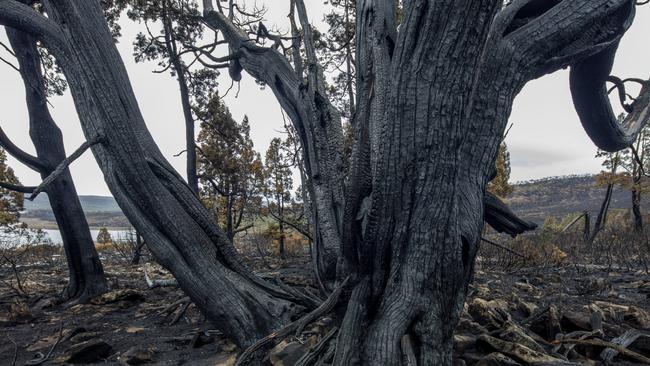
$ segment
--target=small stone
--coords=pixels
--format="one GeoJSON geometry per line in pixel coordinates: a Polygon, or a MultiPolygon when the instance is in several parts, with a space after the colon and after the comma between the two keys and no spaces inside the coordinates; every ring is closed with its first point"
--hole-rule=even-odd
{"type": "Polygon", "coordinates": [[[39,300],[31,307],[36,310],[40,310],[48,308],[53,306],[57,304],[57,299],[53,297],[47,297],[39,300]]]}
{"type": "Polygon", "coordinates": [[[137,291],[130,289],[122,289],[120,290],[114,290],[92,299],[91,303],[95,305],[101,305],[114,303],[118,302],[122,302],[133,303],[144,301],[145,298],[143,294],[137,291]]]}
{"type": "Polygon", "coordinates": [[[151,362],[155,351],[153,348],[143,349],[135,346],[120,355],[119,358],[120,361],[129,365],[138,365],[146,363],[151,362]]]}
{"type": "Polygon", "coordinates": [[[100,332],[82,332],[75,335],[70,338],[70,342],[74,344],[85,342],[95,338],[97,338],[102,335],[101,334],[100,332]]]}
{"type": "Polygon", "coordinates": [[[192,348],[198,348],[203,346],[214,342],[214,337],[206,334],[203,332],[200,332],[196,333],[190,344],[192,348]]]}
{"type": "Polygon", "coordinates": [[[297,342],[290,342],[284,341],[280,343],[271,351],[269,356],[271,364],[274,366],[286,366],[293,365],[308,351],[309,345],[307,344],[301,344],[297,342]]]}

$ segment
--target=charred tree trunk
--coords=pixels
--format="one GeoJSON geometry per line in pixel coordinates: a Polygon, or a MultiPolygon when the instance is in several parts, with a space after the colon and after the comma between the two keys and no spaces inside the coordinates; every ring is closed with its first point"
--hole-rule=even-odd
{"type": "Polygon", "coordinates": [[[136,245],[133,256],[131,262],[132,265],[136,265],[140,263],[141,258],[142,254],[142,250],[145,244],[145,242],[137,231],[135,235],[136,239],[136,245]]]}
{"type": "Polygon", "coordinates": [[[614,186],[611,182],[606,188],[605,196],[602,203],[592,231],[587,242],[591,243],[606,224],[607,216],[610,204],[614,186]]]}
{"type": "Polygon", "coordinates": [[[631,193],[632,199],[632,210],[634,218],[634,231],[638,233],[643,231],[643,219],[640,206],[641,198],[641,193],[639,189],[633,188],[631,193]]]}
{"type": "MultiPolygon", "coordinates": [[[[64,297],[68,299],[78,299],[83,302],[108,290],[108,285],[104,276],[103,268],[98,255],[69,170],[65,169],[64,173],[45,189],[62,238],[69,271],[69,283],[64,292],[64,297]]],[[[37,158],[42,164],[40,171],[43,180],[52,173],[59,163],[66,159],[62,134],[49,113],[41,71],[40,59],[35,38],[23,32],[8,28],[7,34],[20,66],[20,73],[25,85],[26,97],[30,121],[30,136],[37,152],[37,158]]]]}
{"type": "Polygon", "coordinates": [[[270,333],[289,321],[301,307],[295,304],[314,305],[310,299],[287,292],[256,277],[241,261],[231,243],[183,179],[164,158],[146,127],[121,58],[114,43],[99,2],[68,0],[55,1],[43,0],[48,19],[31,8],[16,1],[0,1],[0,23],[32,33],[41,38],[60,64],[66,76],[85,135],[89,140],[101,136],[102,142],[92,146],[92,151],[103,173],[108,186],[126,216],[147,242],[149,249],[160,264],[172,272],[186,293],[208,318],[219,324],[221,330],[241,346],[246,346],[270,333]]]}
{"type": "Polygon", "coordinates": [[[583,240],[585,243],[589,243],[592,241],[596,234],[595,230],[594,228],[594,233],[591,233],[591,219],[589,211],[585,211],[583,214],[584,218],[583,235],[583,240]]]}

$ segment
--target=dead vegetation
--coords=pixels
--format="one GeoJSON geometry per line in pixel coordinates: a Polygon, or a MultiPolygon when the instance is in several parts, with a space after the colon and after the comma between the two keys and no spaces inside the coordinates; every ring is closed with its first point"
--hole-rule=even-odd
{"type": "MultiPolygon", "coordinates": [[[[490,245],[483,246],[475,277],[454,340],[455,365],[561,365],[650,364],[650,275],[642,259],[645,255],[642,237],[622,239],[614,232],[609,251],[603,251],[608,236],[605,232],[589,249],[575,242],[575,236],[541,230],[539,234],[501,243],[523,257],[490,245]],[[631,244],[625,252],[621,248],[625,239],[631,244]]],[[[61,303],[57,296],[65,282],[66,268],[58,246],[33,246],[20,250],[22,265],[16,268],[4,265],[0,268],[3,284],[18,276],[26,290],[19,296],[14,286],[0,286],[0,330],[4,336],[0,341],[0,365],[79,364],[105,362],[121,364],[218,365],[251,364],[238,348],[201,314],[197,307],[174,284],[173,278],[144,253],[142,265],[132,265],[124,246],[128,244],[104,246],[100,252],[112,290],[86,304],[61,303]]],[[[274,335],[253,351],[261,352],[265,365],[313,365],[316,359],[331,359],[338,331],[337,326],[325,311],[274,335]]],[[[291,287],[318,293],[310,272],[309,259],[304,247],[292,251],[285,262],[277,258],[273,243],[253,234],[240,248],[249,265],[261,276],[271,280],[279,280],[291,287]]],[[[406,337],[401,342],[407,366],[411,342],[406,337]]]]}

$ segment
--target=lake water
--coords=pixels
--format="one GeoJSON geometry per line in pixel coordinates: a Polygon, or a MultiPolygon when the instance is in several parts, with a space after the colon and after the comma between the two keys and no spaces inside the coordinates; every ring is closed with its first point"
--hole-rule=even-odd
{"type": "MultiPolygon", "coordinates": [[[[46,233],[48,238],[55,244],[62,244],[62,238],[59,230],[55,229],[43,229],[42,231],[46,233]]],[[[117,240],[126,237],[129,231],[124,229],[108,229],[109,232],[113,240],[117,240]]],[[[94,241],[95,241],[99,232],[99,229],[91,229],[91,235],[94,241]]]]}

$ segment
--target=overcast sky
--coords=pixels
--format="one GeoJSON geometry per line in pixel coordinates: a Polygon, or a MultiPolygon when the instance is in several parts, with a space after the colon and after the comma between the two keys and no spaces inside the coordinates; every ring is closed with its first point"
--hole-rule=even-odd
{"type": "MultiPolygon", "coordinates": [[[[528,84],[515,101],[511,121],[514,125],[507,138],[512,164],[511,181],[534,179],[557,175],[595,173],[600,170],[600,162],[594,158],[596,150],[582,129],[571,102],[567,71],[561,71],[528,84]]],[[[131,43],[140,26],[123,19],[123,36],[118,46],[123,58],[146,122],[161,150],[176,168],[184,175],[185,157],[173,157],[184,149],[184,126],[177,83],[169,74],[153,74],[154,63],[134,64],[131,43]]],[[[273,136],[280,136],[283,123],[281,111],[270,90],[261,90],[248,75],[244,75],[238,98],[232,91],[225,100],[234,117],[240,121],[246,113],[250,119],[253,139],[257,150],[263,153],[273,136]]],[[[28,135],[28,125],[23,86],[18,74],[6,65],[0,63],[0,125],[16,144],[30,152],[34,150],[28,135]]],[[[638,14],[633,26],[623,40],[616,62],[614,74],[621,77],[648,77],[650,73],[650,48],[647,40],[650,35],[650,6],[638,7],[638,14]]],[[[68,154],[75,150],[84,140],[70,94],[51,99],[53,116],[62,130],[68,154]]],[[[111,195],[91,153],[87,153],[70,166],[79,194],[111,195]]],[[[36,185],[41,181],[38,175],[10,158],[9,162],[24,185],[36,185]]],[[[311,21],[320,25],[326,7],[322,1],[309,1],[311,21]]],[[[269,23],[286,26],[286,10],[274,6],[268,13],[269,23]]],[[[230,81],[222,75],[220,89],[222,93],[230,86],[230,81]]],[[[6,41],[5,33],[0,31],[0,40],[6,41]]],[[[7,58],[7,54],[0,50],[0,56],[7,58]]],[[[274,5],[282,1],[273,0],[274,5]]]]}

